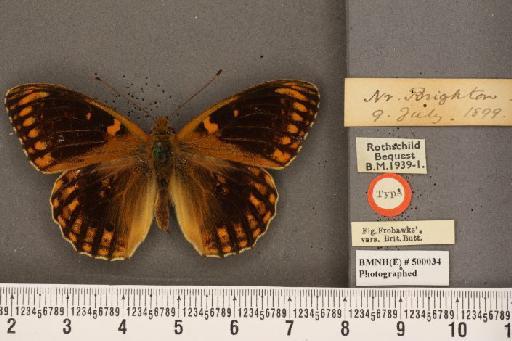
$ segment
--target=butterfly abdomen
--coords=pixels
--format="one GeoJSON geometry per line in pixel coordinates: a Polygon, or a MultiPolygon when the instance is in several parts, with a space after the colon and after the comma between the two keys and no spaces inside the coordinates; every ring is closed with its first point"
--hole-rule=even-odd
{"type": "Polygon", "coordinates": [[[155,214],[158,226],[164,230],[168,230],[169,218],[169,207],[170,203],[169,190],[169,180],[171,175],[173,158],[172,155],[171,135],[169,130],[161,131],[158,126],[154,130],[153,141],[151,151],[152,162],[158,190],[158,194],[155,209],[155,214]]]}

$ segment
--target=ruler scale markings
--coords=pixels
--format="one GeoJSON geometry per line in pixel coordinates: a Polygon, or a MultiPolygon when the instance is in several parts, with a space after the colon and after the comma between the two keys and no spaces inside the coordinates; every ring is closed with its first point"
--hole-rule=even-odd
{"type": "MultiPolygon", "coordinates": [[[[441,321],[445,327],[440,329],[447,340],[449,331],[446,325],[453,321],[453,316],[442,317],[431,311],[438,309],[445,314],[447,307],[457,305],[457,316],[464,308],[471,312],[471,316],[465,313],[454,321],[464,321],[468,332],[467,340],[477,340],[478,333],[493,333],[499,337],[488,337],[489,340],[505,340],[506,325],[510,318],[510,311],[502,308],[509,307],[510,289],[394,289],[313,289],[271,288],[237,289],[173,288],[167,290],[150,288],[119,288],[103,286],[90,288],[77,286],[66,287],[22,286],[24,287],[4,285],[0,293],[2,300],[2,307],[7,302],[12,304],[11,315],[26,321],[17,325],[20,330],[31,325],[30,319],[39,320],[30,313],[22,312],[38,305],[44,307],[43,315],[38,318],[42,322],[64,314],[64,307],[69,317],[70,309],[77,301],[82,309],[100,305],[99,309],[114,308],[125,302],[120,296],[127,296],[132,303],[139,302],[141,308],[159,309],[165,300],[169,309],[181,303],[183,299],[192,308],[205,308],[204,303],[208,302],[206,295],[216,296],[224,304],[215,306],[223,309],[232,306],[234,311],[226,315],[208,316],[214,321],[236,318],[240,319],[253,318],[261,321],[297,318],[295,329],[300,324],[307,326],[307,321],[326,321],[318,325],[328,329],[335,325],[328,321],[341,319],[349,321],[350,333],[363,333],[365,329],[377,328],[379,334],[399,329],[397,321],[405,321],[406,330],[411,339],[401,338],[401,340],[413,340],[413,333],[417,331],[421,323],[430,323],[423,326],[436,325],[436,333],[441,321]],[[323,310],[327,308],[340,309],[344,311],[349,308],[364,308],[363,315],[354,320],[355,310],[349,315],[323,310]],[[301,308],[308,309],[315,308],[304,318],[294,314],[291,309],[299,303],[303,295],[310,298],[302,301],[301,308]],[[244,317],[240,312],[241,306],[267,308],[252,317],[244,317]],[[394,325],[383,330],[377,325],[371,324],[376,320],[389,320],[394,325]],[[403,308],[409,308],[414,316],[403,316],[403,308]],[[399,307],[399,314],[392,315],[387,309],[399,307]],[[289,306],[285,317],[280,309],[285,306],[289,306]],[[173,300],[169,299],[175,294],[181,299],[173,300]],[[249,304],[252,298],[256,301],[256,305],[249,304]],[[15,310],[21,304],[24,309],[15,310]],[[363,324],[368,327],[360,329],[363,324]],[[490,310],[493,315],[487,315],[490,310]]],[[[90,312],[83,313],[81,309],[79,314],[72,314],[73,326],[75,318],[84,321],[113,316],[107,313],[93,311],[93,318],[90,312]]],[[[130,316],[124,309],[117,315],[121,318],[126,316],[141,321],[154,319],[165,314],[153,310],[148,314],[144,313],[140,316],[130,316]]],[[[199,314],[186,315],[187,320],[194,319],[199,323],[206,319],[202,310],[199,314]]],[[[315,324],[295,330],[306,333],[310,330],[316,330],[315,324]]],[[[244,335],[250,331],[251,324],[243,324],[244,335]]],[[[128,333],[135,332],[138,324],[131,324],[128,333]]],[[[116,321],[117,325],[111,326],[111,330],[117,330],[120,321],[116,321]]],[[[1,328],[2,318],[0,314],[0,334],[6,331],[1,328]]],[[[310,335],[309,340],[321,340],[310,335]]],[[[157,323],[152,329],[160,330],[157,323]]],[[[45,330],[54,327],[52,322],[45,330]]],[[[428,327],[424,333],[431,333],[428,327]]],[[[222,334],[219,339],[227,336],[222,334]]],[[[43,334],[42,340],[47,340],[43,334]]]]}

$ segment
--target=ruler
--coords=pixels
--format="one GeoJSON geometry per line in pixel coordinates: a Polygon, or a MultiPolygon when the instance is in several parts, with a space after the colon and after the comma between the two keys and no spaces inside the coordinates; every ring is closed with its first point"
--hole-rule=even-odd
{"type": "Polygon", "coordinates": [[[512,340],[511,311],[512,289],[476,289],[386,288],[382,289],[254,287],[183,287],[127,286],[0,284],[0,340],[145,340],[245,340],[281,340],[365,340],[487,340],[491,341],[512,340]]]}

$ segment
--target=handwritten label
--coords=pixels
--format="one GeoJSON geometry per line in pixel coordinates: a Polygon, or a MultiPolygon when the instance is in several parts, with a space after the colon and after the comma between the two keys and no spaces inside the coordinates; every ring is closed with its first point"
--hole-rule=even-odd
{"type": "Polygon", "coordinates": [[[369,247],[386,246],[426,245],[441,244],[454,244],[455,237],[455,225],[454,220],[425,220],[421,221],[391,221],[369,222],[351,222],[352,246],[365,246],[369,247]]]}
{"type": "Polygon", "coordinates": [[[363,250],[356,250],[356,286],[449,286],[449,251],[385,251],[363,250]]]}
{"type": "Polygon", "coordinates": [[[356,137],[356,151],[358,172],[368,172],[383,173],[390,172],[395,173],[426,174],[427,172],[425,146],[425,139],[380,138],[370,138],[356,137]]]}
{"type": "Polygon", "coordinates": [[[512,126],[512,79],[431,79],[399,78],[346,78],[345,83],[345,126],[349,127],[356,126],[442,126],[467,125],[512,126]]]}

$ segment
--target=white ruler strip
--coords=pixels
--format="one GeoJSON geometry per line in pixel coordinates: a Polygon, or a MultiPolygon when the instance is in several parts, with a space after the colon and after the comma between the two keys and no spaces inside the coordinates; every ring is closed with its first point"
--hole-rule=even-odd
{"type": "Polygon", "coordinates": [[[254,287],[174,287],[66,285],[0,284],[0,340],[140,340],[144,338],[178,340],[289,340],[461,340],[511,340],[511,311],[512,289],[394,288],[381,289],[254,287]]]}

